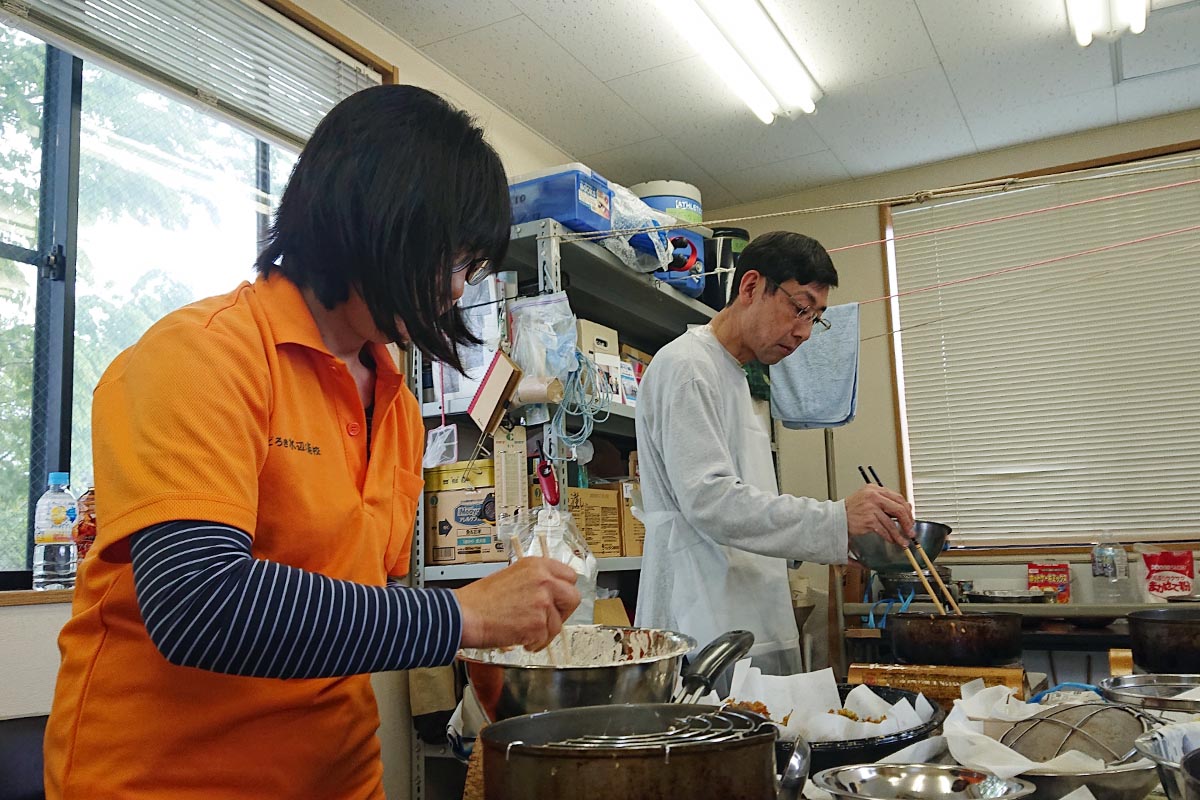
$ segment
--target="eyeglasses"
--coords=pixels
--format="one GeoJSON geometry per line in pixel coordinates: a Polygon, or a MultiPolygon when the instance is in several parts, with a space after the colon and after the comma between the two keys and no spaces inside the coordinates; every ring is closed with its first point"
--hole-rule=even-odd
{"type": "Polygon", "coordinates": [[[486,276],[491,273],[491,260],[485,257],[471,259],[452,268],[452,274],[457,274],[461,272],[466,271],[465,279],[467,284],[474,286],[482,282],[486,276]]]}
{"type": "Polygon", "coordinates": [[[802,305],[797,298],[775,281],[770,281],[771,284],[788,297],[796,312],[797,319],[801,321],[809,320],[815,325],[821,326],[825,330],[830,330],[831,324],[820,316],[820,311],[810,307],[802,305]]]}

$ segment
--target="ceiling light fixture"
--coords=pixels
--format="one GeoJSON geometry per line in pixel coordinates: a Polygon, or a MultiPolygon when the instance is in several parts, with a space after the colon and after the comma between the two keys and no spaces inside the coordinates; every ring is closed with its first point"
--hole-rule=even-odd
{"type": "Polygon", "coordinates": [[[803,63],[759,0],[663,0],[673,22],[735,94],[745,102],[762,122],[769,125],[776,115],[786,115],[797,110],[812,114],[823,93],[803,63]]]}
{"type": "Polygon", "coordinates": [[[1148,7],[1148,0],[1066,0],[1068,20],[1076,41],[1082,47],[1089,46],[1095,37],[1105,41],[1114,41],[1127,31],[1133,34],[1140,34],[1145,30],[1148,7]]]}

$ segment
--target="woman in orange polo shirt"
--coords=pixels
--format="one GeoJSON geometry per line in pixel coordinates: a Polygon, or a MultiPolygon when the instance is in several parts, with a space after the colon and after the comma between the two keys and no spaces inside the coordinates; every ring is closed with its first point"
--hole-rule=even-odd
{"type": "Polygon", "coordinates": [[[532,557],[462,589],[407,589],[387,580],[406,573],[421,479],[424,430],[418,406],[384,345],[409,342],[431,356],[458,367],[457,346],[473,340],[453,302],[505,255],[511,211],[505,174],[498,156],[469,117],[423,89],[387,85],[356,93],[329,112],[301,153],[277,213],[270,240],[257,262],[259,280],[168,314],[111,364],[95,390],[93,417],[98,538],[78,574],[72,616],[60,636],[62,663],[46,738],[46,785],[49,798],[383,798],[377,711],[368,673],[450,663],[459,646],[546,645],[579,601],[572,570],[556,562],[532,557]]]}

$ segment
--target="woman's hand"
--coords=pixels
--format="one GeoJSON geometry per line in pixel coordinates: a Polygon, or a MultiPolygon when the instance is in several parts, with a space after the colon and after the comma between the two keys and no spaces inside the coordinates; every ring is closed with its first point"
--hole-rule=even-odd
{"type": "Polygon", "coordinates": [[[454,591],[462,610],[462,646],[483,648],[522,645],[533,651],[545,648],[560,631],[564,621],[580,603],[580,594],[575,586],[576,574],[573,569],[557,561],[539,557],[524,557],[509,567],[454,591]]]}

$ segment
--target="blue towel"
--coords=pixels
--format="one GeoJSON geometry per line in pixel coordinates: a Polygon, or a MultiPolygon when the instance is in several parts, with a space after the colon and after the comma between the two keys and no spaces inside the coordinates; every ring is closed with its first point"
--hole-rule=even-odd
{"type": "Polygon", "coordinates": [[[853,419],[857,410],[857,385],[859,358],[859,307],[857,302],[828,308],[823,316],[832,325],[828,331],[816,325],[811,338],[785,359],[770,367],[772,416],[789,429],[831,428],[845,425],[853,419]]]}

